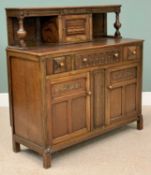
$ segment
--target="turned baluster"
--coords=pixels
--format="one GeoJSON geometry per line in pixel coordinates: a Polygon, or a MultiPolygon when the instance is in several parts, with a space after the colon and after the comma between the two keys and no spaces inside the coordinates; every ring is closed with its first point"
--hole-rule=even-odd
{"type": "Polygon", "coordinates": [[[116,20],[114,24],[114,26],[116,30],[115,35],[114,34],[115,38],[122,38],[121,35],[121,34],[119,30],[121,28],[121,24],[119,18],[119,12],[116,12],[116,20]]]}
{"type": "Polygon", "coordinates": [[[26,45],[25,41],[24,41],[27,34],[27,33],[24,28],[24,16],[25,15],[21,14],[18,19],[19,27],[18,32],[17,30],[17,35],[19,39],[20,45],[22,47],[26,47],[26,45]]]}

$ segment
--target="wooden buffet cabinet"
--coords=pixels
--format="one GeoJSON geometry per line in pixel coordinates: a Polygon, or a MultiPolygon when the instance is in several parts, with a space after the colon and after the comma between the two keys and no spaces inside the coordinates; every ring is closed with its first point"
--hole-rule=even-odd
{"type": "Polygon", "coordinates": [[[8,73],[10,101],[10,116],[12,129],[13,145],[13,149],[16,153],[20,151],[20,144],[24,145],[43,156],[43,164],[46,169],[51,166],[51,154],[55,152],[88,139],[98,136],[104,133],[132,122],[136,121],[138,130],[143,128],[143,121],[141,105],[142,77],[143,41],[134,39],[123,39],[119,31],[121,24],[119,18],[121,5],[109,5],[104,6],[46,8],[6,9],[8,26],[8,41],[9,45],[7,49],[8,60],[8,73]],[[115,14],[115,34],[112,36],[107,35],[107,13],[111,13],[115,14]]]}

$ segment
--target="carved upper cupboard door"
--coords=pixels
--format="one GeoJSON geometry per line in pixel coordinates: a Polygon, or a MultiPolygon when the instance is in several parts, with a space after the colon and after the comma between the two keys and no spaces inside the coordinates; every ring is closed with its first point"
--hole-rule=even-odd
{"type": "Polygon", "coordinates": [[[47,85],[47,90],[50,95],[47,97],[48,101],[47,100],[49,114],[48,112],[48,133],[50,141],[51,141],[51,139],[54,144],[71,138],[77,135],[83,134],[88,132],[90,129],[90,97],[91,93],[90,92],[89,73],[85,73],[81,74],[78,74],[71,76],[54,79],[48,80],[47,85]]]}
{"type": "Polygon", "coordinates": [[[138,65],[135,65],[131,66],[126,66],[119,68],[108,69],[106,75],[106,124],[110,124],[112,123],[123,119],[127,119],[129,117],[135,117],[137,116],[138,108],[138,100],[140,97],[138,79],[139,81],[139,69],[138,65]]]}
{"type": "Polygon", "coordinates": [[[63,42],[74,42],[72,43],[78,42],[89,41],[91,39],[92,35],[91,29],[92,21],[91,23],[92,18],[91,15],[66,15],[61,18],[63,18],[62,22],[63,32],[62,34],[63,38],[63,42]]]}

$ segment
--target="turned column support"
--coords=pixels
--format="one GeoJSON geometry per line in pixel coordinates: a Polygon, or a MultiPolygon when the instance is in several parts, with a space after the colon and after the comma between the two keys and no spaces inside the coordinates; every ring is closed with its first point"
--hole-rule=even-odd
{"type": "Polygon", "coordinates": [[[116,30],[114,37],[117,38],[122,38],[121,35],[120,31],[119,30],[121,27],[120,18],[119,20],[120,17],[119,16],[120,12],[116,12],[116,20],[114,24],[114,26],[116,30]]]}
{"type": "Polygon", "coordinates": [[[19,28],[17,32],[17,34],[20,44],[21,47],[26,47],[26,44],[24,40],[25,40],[27,33],[24,28],[24,14],[21,14],[18,18],[19,28]]]}

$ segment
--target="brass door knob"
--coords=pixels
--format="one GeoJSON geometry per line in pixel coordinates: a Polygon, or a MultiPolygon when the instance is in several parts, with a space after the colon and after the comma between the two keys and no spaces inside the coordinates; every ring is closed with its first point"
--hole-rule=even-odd
{"type": "Polygon", "coordinates": [[[119,56],[119,53],[115,53],[114,56],[116,58],[120,57],[119,56]]]}
{"type": "Polygon", "coordinates": [[[133,55],[137,55],[135,54],[137,53],[135,49],[132,53],[133,55]]]}
{"type": "Polygon", "coordinates": [[[109,89],[113,89],[113,86],[111,85],[108,86],[109,89]]]}
{"type": "Polygon", "coordinates": [[[83,62],[87,62],[89,60],[87,58],[83,58],[83,62]]]}
{"type": "Polygon", "coordinates": [[[60,64],[60,67],[64,67],[64,62],[60,62],[59,66],[60,64]]]}
{"type": "Polygon", "coordinates": [[[89,91],[86,93],[90,96],[93,94],[91,93],[93,92],[89,91]]]}

